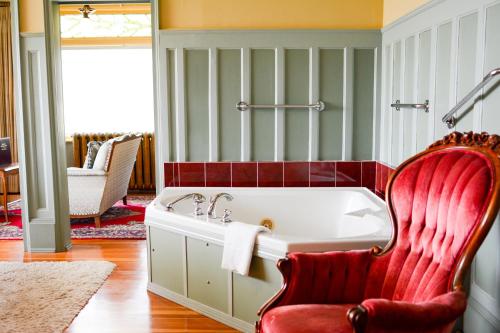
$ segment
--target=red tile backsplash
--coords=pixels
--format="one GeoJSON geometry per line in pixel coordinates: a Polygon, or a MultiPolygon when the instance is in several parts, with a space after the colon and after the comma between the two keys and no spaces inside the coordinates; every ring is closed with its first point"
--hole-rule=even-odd
{"type": "Polygon", "coordinates": [[[310,162],[310,187],[335,187],[335,162],[321,161],[310,162]]]}
{"type": "Polygon", "coordinates": [[[164,163],[164,170],[165,186],[170,187],[182,186],[187,187],[284,187],[346,187],[366,187],[383,198],[387,181],[394,170],[383,163],[372,161],[316,161],[312,162],[178,162],[164,163]]]}
{"type": "Polygon", "coordinates": [[[232,174],[232,187],[257,187],[257,162],[231,162],[232,174]]]}
{"type": "Polygon", "coordinates": [[[309,187],[309,162],[284,162],[284,187],[309,187]]]}
{"type": "Polygon", "coordinates": [[[362,167],[362,162],[353,161],[355,162],[336,162],[336,187],[361,187],[362,170],[361,165],[362,167]]]}
{"type": "Polygon", "coordinates": [[[284,162],[258,162],[258,187],[283,187],[283,175],[284,177],[283,171],[284,165],[283,167],[284,162]]]}
{"type": "Polygon", "coordinates": [[[212,163],[205,163],[206,175],[206,187],[231,187],[231,163],[225,162],[216,162],[212,163]]]}
{"type": "Polygon", "coordinates": [[[375,191],[376,175],[376,162],[372,161],[363,161],[362,164],[362,171],[361,175],[362,181],[361,185],[373,191],[375,191]]]}
{"type": "Polygon", "coordinates": [[[178,163],[179,167],[179,186],[184,187],[203,187],[206,185],[205,180],[206,175],[205,174],[205,163],[178,163]]]}
{"type": "Polygon", "coordinates": [[[165,186],[168,187],[173,187],[177,185],[175,185],[174,170],[175,164],[173,163],[165,163],[164,166],[164,170],[165,186]]]}
{"type": "Polygon", "coordinates": [[[382,197],[385,197],[385,193],[387,182],[390,176],[394,171],[394,169],[382,163],[378,162],[375,163],[377,163],[376,168],[376,182],[375,193],[382,197]]]}
{"type": "Polygon", "coordinates": [[[376,163],[376,176],[375,191],[380,191],[381,185],[381,164],[377,162],[376,163]]]}

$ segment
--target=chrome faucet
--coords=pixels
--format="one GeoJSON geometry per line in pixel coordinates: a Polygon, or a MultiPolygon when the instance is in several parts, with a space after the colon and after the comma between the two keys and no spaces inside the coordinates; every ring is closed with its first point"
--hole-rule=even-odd
{"type": "Polygon", "coordinates": [[[232,218],[231,220],[230,216],[232,212],[231,210],[225,209],[224,210],[224,214],[221,219],[221,222],[225,223],[229,223],[232,222],[232,218]]]}
{"type": "Polygon", "coordinates": [[[174,200],[170,202],[166,205],[166,209],[169,211],[173,211],[173,206],[177,203],[184,200],[191,198],[193,198],[193,202],[195,206],[195,209],[194,214],[197,215],[202,215],[201,209],[198,204],[205,202],[207,200],[206,199],[202,194],[198,193],[190,193],[185,195],[181,196],[174,200]]]}
{"type": "Polygon", "coordinates": [[[219,193],[214,196],[215,197],[210,197],[210,203],[207,212],[208,217],[213,218],[217,218],[215,211],[217,202],[221,197],[226,198],[227,201],[231,201],[233,200],[233,196],[227,193],[219,193]]]}

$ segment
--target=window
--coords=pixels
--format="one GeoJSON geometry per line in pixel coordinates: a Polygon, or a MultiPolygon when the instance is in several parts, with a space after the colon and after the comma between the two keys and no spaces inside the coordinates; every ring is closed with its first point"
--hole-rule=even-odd
{"type": "Polygon", "coordinates": [[[151,43],[151,18],[149,5],[139,4],[97,4],[92,6],[97,10],[88,19],[79,14],[77,5],[61,5],[62,62],[65,123],[67,136],[77,133],[116,132],[150,132],[154,131],[152,58],[151,43]]]}
{"type": "Polygon", "coordinates": [[[75,133],[118,132],[138,131],[143,132],[152,132],[154,125],[153,100],[152,56],[151,49],[141,48],[93,48],[89,49],[62,49],[62,55],[64,106],[66,135],[71,135],[75,133]]]}

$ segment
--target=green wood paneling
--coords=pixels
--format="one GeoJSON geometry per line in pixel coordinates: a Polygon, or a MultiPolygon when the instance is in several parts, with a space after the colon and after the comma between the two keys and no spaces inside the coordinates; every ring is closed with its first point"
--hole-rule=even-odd
{"type": "Polygon", "coordinates": [[[217,245],[196,239],[191,238],[187,238],[187,265],[188,275],[187,279],[188,285],[188,297],[224,312],[228,313],[228,271],[221,268],[222,256],[222,247],[217,245]]]}
{"type": "Polygon", "coordinates": [[[281,286],[282,278],[280,273],[276,268],[276,263],[270,260],[254,256],[252,260],[248,277],[233,273],[233,315],[237,318],[252,323],[258,320],[257,312],[262,305],[269,299],[278,292],[281,286]]]}
{"type": "Polygon", "coordinates": [[[208,75],[209,69],[208,54],[208,50],[185,50],[185,71],[186,103],[187,161],[204,161],[208,160],[208,141],[209,135],[208,112],[208,75]]]}
{"type": "MultiPolygon", "coordinates": [[[[430,85],[431,55],[431,30],[423,31],[419,36],[419,48],[418,61],[419,65],[417,85],[418,89],[417,100],[418,103],[423,103],[429,99],[430,91],[429,83],[430,85]]],[[[417,112],[416,145],[416,151],[422,151],[430,144],[429,139],[430,123],[429,118],[431,117],[431,113],[427,113],[422,110],[412,109],[413,112],[417,112]]]]}
{"type": "MultiPolygon", "coordinates": [[[[285,102],[288,104],[309,104],[309,57],[308,50],[293,49],[285,50],[285,102]]],[[[285,112],[285,160],[308,160],[308,143],[309,131],[308,118],[308,109],[287,109],[285,112]]]]}
{"type": "Polygon", "coordinates": [[[218,82],[219,88],[219,137],[220,159],[224,161],[236,161],[240,159],[240,152],[241,140],[240,136],[241,126],[241,113],[237,111],[235,107],[236,103],[240,101],[241,91],[241,50],[220,50],[218,56],[218,64],[219,78],[218,82]]]}
{"type": "Polygon", "coordinates": [[[436,65],[436,82],[435,105],[435,114],[437,115],[435,118],[435,133],[434,137],[437,138],[442,137],[447,134],[448,130],[446,125],[441,122],[441,117],[448,112],[450,108],[449,104],[450,96],[450,82],[451,68],[450,63],[451,55],[452,33],[452,24],[449,22],[438,27],[436,65]]]}
{"type": "Polygon", "coordinates": [[[371,155],[373,117],[368,120],[366,116],[373,99],[373,81],[374,64],[372,55],[375,47],[380,45],[380,34],[372,31],[360,32],[330,31],[272,31],[264,33],[252,31],[218,32],[162,32],[160,37],[167,53],[167,60],[170,71],[169,79],[165,80],[168,106],[173,111],[169,114],[171,147],[170,159],[175,159],[179,153],[176,148],[182,148],[186,161],[208,161],[210,144],[218,145],[218,159],[226,161],[241,160],[242,147],[249,148],[250,160],[270,161],[283,154],[284,160],[307,160],[309,156],[309,127],[316,128],[316,117],[313,124],[309,124],[309,113],[307,109],[298,110],[288,109],[283,112],[283,123],[276,124],[275,108],[250,110],[248,119],[235,111],[235,105],[243,94],[249,93],[248,102],[252,104],[275,104],[276,88],[282,89],[284,102],[290,104],[309,104],[310,93],[326,103],[326,110],[320,114],[317,126],[317,147],[312,147],[314,153],[317,148],[318,160],[341,159],[343,138],[343,98],[344,80],[343,75],[344,47],[351,47],[355,52],[354,74],[367,73],[369,78],[357,83],[352,80],[358,92],[346,92],[354,95],[353,136],[353,158],[365,158],[371,155]],[[213,74],[218,86],[210,92],[216,94],[218,118],[217,142],[209,142],[209,48],[217,48],[217,68],[213,74]],[[176,96],[175,77],[176,69],[174,48],[184,53],[184,72],[179,73],[183,87],[177,87],[183,94],[176,96]],[[319,49],[318,63],[311,64],[309,58],[310,46],[319,49]],[[184,127],[180,129],[175,127],[176,111],[180,111],[185,121],[184,127]],[[249,50],[249,68],[242,68],[242,61],[247,65],[247,59],[242,58],[242,50],[249,50]],[[179,129],[185,146],[176,147],[176,133],[179,129]],[[310,92],[310,76],[318,81],[317,90],[310,92]],[[283,143],[284,152],[275,152],[275,139],[279,144],[283,143]],[[276,81],[276,63],[280,66],[278,73],[285,81],[276,81]],[[242,136],[242,125],[249,126],[249,135],[242,136]],[[284,50],[283,58],[276,58],[276,48],[284,50]],[[181,110],[174,109],[180,95],[182,97],[181,110]],[[319,72],[310,73],[311,69],[319,72]],[[241,142],[249,138],[249,142],[241,142]]]}
{"type": "Polygon", "coordinates": [[[384,103],[381,107],[381,143],[380,160],[390,163],[391,160],[390,155],[390,135],[389,120],[393,111],[390,105],[392,102],[392,95],[391,86],[389,83],[391,79],[390,75],[391,71],[391,65],[392,61],[391,56],[391,46],[387,45],[384,50],[385,56],[383,66],[382,66],[385,84],[382,88],[384,88],[383,95],[384,93],[385,98],[383,99],[384,103]]]}
{"type": "MultiPolygon", "coordinates": [[[[475,86],[476,82],[475,76],[477,31],[478,18],[477,13],[474,13],[461,18],[459,22],[459,37],[458,62],[457,101],[462,98],[475,86]]],[[[472,108],[462,108],[456,128],[459,131],[469,131],[473,129],[473,113],[470,109],[472,108]]]]}
{"type": "MultiPolygon", "coordinates": [[[[495,68],[500,67],[500,4],[497,4],[488,8],[486,14],[486,29],[485,49],[484,70],[485,74],[495,68]]],[[[482,129],[491,133],[500,133],[500,115],[499,111],[500,101],[500,81],[498,78],[497,81],[486,88],[487,96],[483,101],[482,129]]]]}
{"type": "Polygon", "coordinates": [[[318,156],[320,160],[337,160],[342,158],[342,133],[343,111],[343,50],[327,49],[322,49],[320,52],[320,99],[326,104],[326,109],[319,114],[319,143],[318,156]]]}
{"type": "Polygon", "coordinates": [[[354,49],[354,75],[353,82],[354,86],[353,97],[353,151],[352,156],[353,160],[372,160],[373,112],[374,72],[374,51],[369,49],[354,49]]]}
{"type": "Polygon", "coordinates": [[[151,227],[150,230],[151,278],[152,282],[177,293],[183,295],[184,293],[184,279],[182,267],[184,258],[183,249],[184,236],[166,231],[161,229],[151,227]]]}
{"type": "MultiPolygon", "coordinates": [[[[401,111],[397,111],[394,108],[391,110],[392,114],[392,127],[391,150],[391,160],[393,164],[397,165],[401,162],[400,160],[399,153],[401,145],[400,132],[401,132],[400,123],[401,112],[407,112],[410,110],[404,109],[401,111]]],[[[393,51],[393,75],[392,80],[393,84],[392,91],[392,101],[401,100],[400,88],[401,76],[401,42],[397,42],[394,46],[393,51]]]]}
{"type": "Polygon", "coordinates": [[[498,263],[500,254],[499,248],[500,240],[500,226],[498,220],[493,226],[491,230],[488,234],[484,242],[481,246],[476,256],[475,263],[475,283],[486,292],[491,295],[498,295],[497,272],[497,266],[491,263],[498,263]]]}
{"type": "Polygon", "coordinates": [[[168,100],[170,128],[170,133],[169,133],[171,145],[170,148],[170,160],[172,161],[176,160],[176,128],[175,124],[176,120],[176,109],[175,76],[176,69],[175,60],[175,50],[167,50],[167,56],[166,60],[168,63],[169,74],[167,78],[168,90],[168,100]]]}
{"type": "MultiPolygon", "coordinates": [[[[275,88],[275,54],[274,50],[262,50],[256,49],[251,51],[251,103],[256,104],[274,104],[275,88]]],[[[274,160],[274,137],[275,133],[274,128],[274,109],[257,109],[251,111],[251,155],[252,160],[274,160]]]]}
{"type": "Polygon", "coordinates": [[[479,312],[476,309],[477,305],[475,306],[468,306],[466,311],[464,315],[464,332],[497,333],[500,331],[486,320],[484,314],[479,312]]]}
{"type": "MultiPolygon", "coordinates": [[[[411,36],[405,40],[404,82],[404,90],[405,102],[412,102],[416,100],[416,96],[414,92],[415,88],[415,62],[416,58],[415,51],[415,37],[411,36]]],[[[414,114],[415,110],[405,110],[402,115],[403,117],[403,140],[402,144],[403,154],[403,160],[407,159],[413,154],[415,149],[413,137],[414,137],[413,129],[414,121],[414,114]]]]}

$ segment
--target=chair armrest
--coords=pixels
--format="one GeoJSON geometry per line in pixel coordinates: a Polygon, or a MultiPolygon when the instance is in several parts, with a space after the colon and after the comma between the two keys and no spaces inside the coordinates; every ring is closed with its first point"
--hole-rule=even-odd
{"type": "Polygon", "coordinates": [[[71,168],[67,168],[67,175],[70,176],[106,176],[107,172],[103,170],[86,169],[82,168],[70,167],[71,168]]]}
{"type": "Polygon", "coordinates": [[[372,331],[411,332],[424,332],[428,331],[437,332],[445,331],[444,328],[451,327],[454,323],[464,312],[466,308],[466,294],[462,291],[454,291],[438,296],[427,302],[413,303],[383,299],[368,299],[362,302],[361,305],[350,310],[348,314],[348,318],[356,329],[356,332],[372,331]],[[352,323],[356,321],[359,323],[352,323]]]}
{"type": "Polygon", "coordinates": [[[297,304],[320,304],[353,303],[361,302],[365,288],[359,287],[365,285],[367,275],[372,256],[372,250],[357,251],[316,253],[292,253],[278,262],[278,268],[283,276],[283,284],[281,290],[260,309],[258,314],[262,316],[271,309],[278,306],[297,304]]]}

